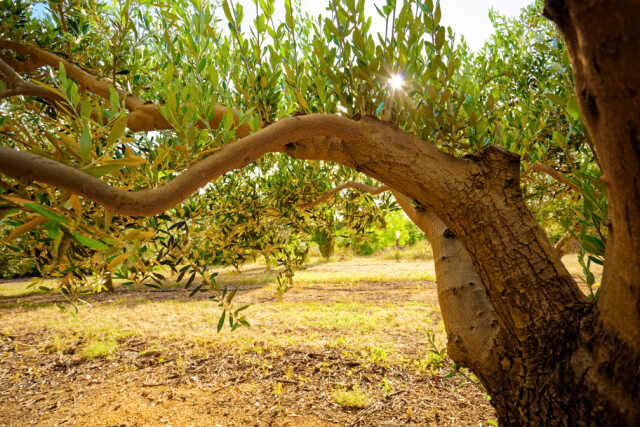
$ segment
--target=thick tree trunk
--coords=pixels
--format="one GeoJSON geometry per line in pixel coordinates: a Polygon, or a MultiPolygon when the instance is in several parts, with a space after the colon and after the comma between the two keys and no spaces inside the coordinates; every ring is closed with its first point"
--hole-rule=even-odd
{"type": "Polygon", "coordinates": [[[631,349],[622,347],[605,331],[598,326],[595,315],[586,309],[582,318],[578,320],[581,332],[567,341],[568,350],[557,354],[548,354],[546,359],[527,361],[527,369],[531,372],[526,376],[514,376],[502,355],[514,352],[505,346],[505,339],[491,304],[476,272],[470,255],[457,237],[438,217],[403,194],[393,190],[396,199],[406,213],[427,235],[433,247],[439,301],[448,337],[448,351],[451,358],[458,363],[471,369],[481,380],[490,395],[501,425],[635,425],[639,423],[637,378],[624,371],[614,373],[607,369],[611,361],[621,354],[634,355],[631,349]],[[593,371],[600,372],[600,382],[589,380],[587,373],[593,371]]]}
{"type": "Polygon", "coordinates": [[[571,57],[576,85],[576,92],[593,139],[603,172],[603,181],[607,184],[611,224],[606,252],[606,262],[598,307],[603,321],[628,343],[640,343],[640,115],[640,2],[633,0],[606,1],[602,0],[552,0],[545,3],[545,15],[554,21],[563,33],[571,57]]]}

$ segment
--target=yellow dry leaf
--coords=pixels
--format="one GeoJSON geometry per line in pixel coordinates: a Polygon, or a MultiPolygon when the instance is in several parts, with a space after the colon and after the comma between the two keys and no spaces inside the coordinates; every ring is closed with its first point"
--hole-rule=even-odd
{"type": "Polygon", "coordinates": [[[77,195],[74,194],[70,196],[70,201],[74,210],[79,217],[82,213],[82,206],[80,201],[77,195]]]}
{"type": "Polygon", "coordinates": [[[126,253],[118,256],[113,259],[108,265],[108,270],[111,271],[131,256],[129,252],[126,253]]]}
{"type": "Polygon", "coordinates": [[[15,229],[7,236],[7,241],[10,241],[24,234],[32,229],[49,221],[48,219],[42,216],[38,215],[37,217],[15,229]]]}

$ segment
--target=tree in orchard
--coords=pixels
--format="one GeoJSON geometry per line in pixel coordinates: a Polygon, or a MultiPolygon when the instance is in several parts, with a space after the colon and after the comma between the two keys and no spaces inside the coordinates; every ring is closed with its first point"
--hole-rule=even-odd
{"type": "MultiPolygon", "coordinates": [[[[577,99],[605,182],[609,213],[603,280],[598,299],[587,300],[565,268],[546,235],[525,204],[520,185],[520,157],[492,144],[506,146],[504,134],[491,125],[495,103],[461,64],[465,57],[440,22],[440,7],[429,2],[406,1],[394,9],[392,1],[379,11],[389,21],[389,34],[371,36],[362,1],[332,2],[333,19],[305,20],[288,1],[285,23],[273,23],[273,2],[257,1],[261,15],[254,21],[249,39],[241,27],[243,9],[222,3],[231,33],[218,31],[211,5],[197,1],[166,4],[123,2],[112,10],[100,3],[52,3],[46,24],[19,12],[13,21],[2,19],[2,74],[7,87],[2,93],[4,125],[12,127],[5,147],[0,147],[0,169],[6,176],[4,198],[40,216],[52,239],[87,245],[108,258],[118,242],[109,239],[103,224],[67,213],[75,207],[102,212],[102,217],[152,216],[172,208],[211,180],[277,152],[301,159],[331,161],[357,170],[399,191],[399,201],[439,226],[420,226],[462,245],[438,249],[445,262],[448,250],[467,256],[473,266],[441,302],[449,339],[452,357],[471,368],[486,386],[501,422],[507,425],[637,423],[640,355],[640,178],[637,53],[640,49],[635,2],[548,0],[543,12],[561,28],[573,67],[577,99]],[[397,72],[406,76],[405,89],[389,91],[387,79],[397,72]]],[[[437,276],[459,272],[442,263],[437,276]]]]}

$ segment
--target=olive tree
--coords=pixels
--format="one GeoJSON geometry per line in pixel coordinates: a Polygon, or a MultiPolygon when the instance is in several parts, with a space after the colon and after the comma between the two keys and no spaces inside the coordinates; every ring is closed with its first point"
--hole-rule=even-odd
{"type": "Polygon", "coordinates": [[[604,181],[609,212],[603,279],[599,298],[590,300],[582,293],[526,204],[520,186],[520,156],[505,149],[504,134],[492,124],[496,101],[462,64],[466,56],[451,31],[440,25],[441,7],[429,1],[390,2],[379,10],[391,32],[372,36],[362,0],[332,1],[332,19],[305,18],[287,0],[285,23],[274,22],[272,1],[256,1],[259,14],[249,32],[243,30],[242,8],[222,2],[229,32],[217,28],[213,5],[197,0],[164,4],[124,1],[113,8],[91,2],[52,3],[45,24],[20,11],[2,27],[0,70],[6,83],[3,125],[12,127],[6,146],[0,148],[0,169],[8,178],[4,198],[45,219],[54,239],[61,235],[101,250],[105,257],[118,242],[110,240],[100,225],[58,215],[73,208],[77,196],[105,207],[105,216],[154,216],[172,208],[212,180],[261,160],[267,153],[281,153],[298,159],[329,161],[349,167],[389,186],[408,213],[439,244],[438,282],[445,275],[458,285],[440,293],[451,357],[470,367],[486,386],[502,424],[593,424],[606,420],[630,424],[640,421],[637,368],[640,364],[640,209],[639,96],[637,7],[633,1],[546,0],[544,12],[562,31],[574,72],[576,95],[604,181]],[[466,257],[464,275],[444,262],[449,253],[466,257]],[[405,74],[405,88],[390,90],[386,80],[394,73],[405,74]],[[58,190],[70,196],[53,211],[48,206],[58,190]],[[10,194],[15,191],[37,196],[37,201],[10,194]],[[103,174],[106,166],[118,166],[117,173],[103,174]],[[136,136],[153,130],[159,137],[136,136]],[[91,227],[94,237],[82,233],[91,227]]]}

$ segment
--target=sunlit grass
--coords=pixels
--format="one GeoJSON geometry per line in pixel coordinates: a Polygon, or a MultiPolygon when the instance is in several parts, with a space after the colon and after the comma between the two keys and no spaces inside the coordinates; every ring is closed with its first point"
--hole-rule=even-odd
{"type": "Polygon", "coordinates": [[[352,390],[348,390],[340,388],[334,391],[332,397],[334,401],[338,404],[343,407],[350,408],[364,408],[370,405],[370,398],[368,394],[361,390],[360,385],[355,385],[352,390]]]}
{"type": "Polygon", "coordinates": [[[425,357],[427,343],[416,346],[417,337],[424,337],[428,333],[435,333],[440,344],[444,346],[445,336],[434,291],[432,264],[423,262],[397,262],[376,257],[361,257],[337,262],[315,262],[296,274],[295,287],[280,300],[275,299],[274,284],[266,282],[276,275],[259,264],[248,266],[240,273],[223,270],[218,278],[221,284],[253,283],[259,286],[237,295],[237,305],[254,301],[262,301],[243,312],[252,326],[232,332],[225,326],[221,333],[215,332],[221,312],[215,301],[204,299],[190,299],[184,294],[166,294],[168,299],[154,299],[154,291],[143,286],[135,295],[117,294],[105,301],[80,304],[78,313],[71,309],[63,314],[54,304],[34,305],[6,303],[2,309],[5,320],[0,331],[8,333],[46,330],[51,338],[42,344],[42,351],[65,352],[77,342],[92,343],[86,358],[97,357],[103,352],[110,354],[109,343],[117,343],[133,335],[161,346],[174,342],[184,342],[191,355],[205,357],[217,347],[223,346],[239,353],[273,351],[283,347],[334,348],[363,362],[382,364],[425,357]],[[377,299],[376,292],[385,293],[382,300],[377,299]],[[416,297],[426,291],[428,296],[416,297]]]}
{"type": "Polygon", "coordinates": [[[101,357],[105,357],[109,356],[113,354],[117,351],[118,347],[118,343],[114,340],[95,340],[90,342],[83,348],[82,354],[87,360],[91,360],[95,358],[101,357]]]}
{"type": "Polygon", "coordinates": [[[378,348],[388,352],[390,360],[401,359],[408,355],[414,355],[416,349],[399,338],[423,336],[430,331],[436,332],[443,343],[445,338],[437,306],[425,303],[403,301],[396,303],[355,302],[345,301],[329,303],[315,302],[288,302],[284,301],[258,304],[246,312],[251,328],[241,328],[232,333],[227,327],[220,333],[215,332],[220,310],[215,302],[204,300],[175,300],[134,304],[102,303],[83,308],[74,316],[61,312],[54,306],[40,307],[30,310],[15,308],[3,324],[3,331],[48,329],[58,341],[70,336],[90,340],[113,341],[135,335],[149,340],[190,342],[206,353],[206,349],[222,345],[234,347],[239,351],[250,351],[257,346],[264,348],[299,346],[321,348],[325,346],[340,348],[358,355],[375,353],[372,349],[378,348]]]}
{"type": "Polygon", "coordinates": [[[19,279],[15,281],[0,284],[0,298],[26,297],[31,295],[44,294],[49,292],[47,288],[53,290],[57,290],[57,281],[52,279],[42,280],[35,284],[34,285],[30,279],[25,279],[21,280],[19,279]]]}

